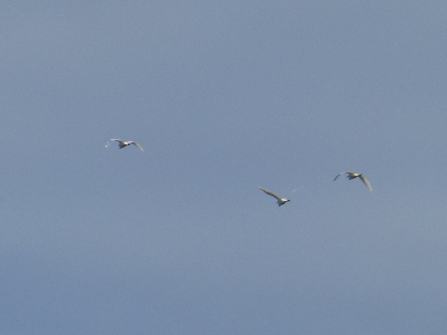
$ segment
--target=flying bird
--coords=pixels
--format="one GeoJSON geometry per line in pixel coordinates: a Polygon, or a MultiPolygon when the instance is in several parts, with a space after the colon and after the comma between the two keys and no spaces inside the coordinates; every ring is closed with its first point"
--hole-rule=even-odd
{"type": "Polygon", "coordinates": [[[334,178],[334,182],[340,175],[344,174],[348,174],[347,175],[346,177],[350,180],[359,177],[369,190],[372,192],[372,188],[370,184],[366,178],[363,174],[359,174],[352,172],[343,172],[339,174],[334,178]]]}
{"type": "Polygon", "coordinates": [[[267,194],[271,196],[272,196],[278,200],[278,206],[284,205],[285,203],[291,201],[285,198],[282,198],[276,194],[263,188],[260,187],[258,188],[267,194]]]}
{"type": "Polygon", "coordinates": [[[140,149],[142,152],[143,150],[143,149],[137,142],[133,141],[126,141],[128,142],[118,139],[110,139],[107,144],[106,147],[108,147],[111,143],[111,141],[115,141],[119,143],[119,148],[121,149],[133,144],[134,145],[140,149]]]}

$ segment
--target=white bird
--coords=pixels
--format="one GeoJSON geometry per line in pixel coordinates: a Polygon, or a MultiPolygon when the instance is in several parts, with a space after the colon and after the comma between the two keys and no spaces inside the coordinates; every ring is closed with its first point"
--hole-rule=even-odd
{"type": "Polygon", "coordinates": [[[140,149],[142,152],[143,150],[143,149],[137,142],[133,141],[128,141],[126,142],[122,140],[118,139],[110,139],[107,144],[106,147],[108,147],[109,146],[111,141],[115,141],[119,143],[119,148],[121,149],[133,144],[134,145],[140,149]]]}
{"type": "Polygon", "coordinates": [[[359,174],[352,172],[343,172],[339,174],[334,178],[334,182],[340,175],[345,174],[347,174],[347,176],[346,176],[349,180],[354,179],[358,177],[361,179],[368,189],[372,192],[372,188],[370,184],[366,178],[363,174],[359,174]]]}
{"type": "Polygon", "coordinates": [[[282,198],[276,194],[261,187],[258,188],[267,194],[272,196],[278,200],[278,206],[284,205],[285,203],[291,201],[285,198],[282,198]]]}

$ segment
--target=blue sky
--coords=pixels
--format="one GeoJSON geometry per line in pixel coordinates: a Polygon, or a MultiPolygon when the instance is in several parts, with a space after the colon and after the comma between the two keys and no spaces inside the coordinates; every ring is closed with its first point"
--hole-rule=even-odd
{"type": "Polygon", "coordinates": [[[447,245],[446,160],[447,4],[442,1],[238,1],[219,2],[201,1],[97,1],[70,3],[20,1],[0,4],[0,43],[2,164],[0,209],[0,323],[4,334],[445,334],[447,327],[447,245]],[[371,194],[359,180],[332,179],[339,173],[347,170],[365,174],[375,190],[371,194]],[[146,149],[104,147],[110,137],[137,141],[146,149]],[[264,187],[285,196],[293,190],[290,203],[280,207],[257,187],[264,187]]]}

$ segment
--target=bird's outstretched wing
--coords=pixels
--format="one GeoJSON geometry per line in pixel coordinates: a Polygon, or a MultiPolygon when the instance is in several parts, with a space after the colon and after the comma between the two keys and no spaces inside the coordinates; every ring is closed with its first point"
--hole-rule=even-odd
{"type": "Polygon", "coordinates": [[[348,174],[351,172],[341,172],[343,173],[339,173],[334,179],[334,182],[340,175],[344,174],[348,174]]]}
{"type": "Polygon", "coordinates": [[[136,146],[142,151],[143,151],[143,148],[137,143],[138,142],[132,141],[129,143],[132,144],[136,146]]]}
{"type": "Polygon", "coordinates": [[[109,147],[110,146],[112,141],[116,141],[120,143],[120,145],[123,141],[119,139],[112,139],[108,140],[108,141],[106,145],[106,147],[109,147]]]}
{"type": "Polygon", "coordinates": [[[121,142],[119,141],[122,141],[115,138],[111,138],[111,139],[107,141],[106,148],[110,146],[110,143],[111,145],[113,141],[121,142]]]}
{"type": "Polygon", "coordinates": [[[261,190],[267,194],[274,197],[275,198],[279,201],[282,201],[282,198],[276,194],[261,187],[257,187],[261,190]]]}
{"type": "Polygon", "coordinates": [[[365,176],[361,175],[359,176],[360,178],[369,190],[372,192],[372,188],[370,184],[366,178],[365,176]]]}

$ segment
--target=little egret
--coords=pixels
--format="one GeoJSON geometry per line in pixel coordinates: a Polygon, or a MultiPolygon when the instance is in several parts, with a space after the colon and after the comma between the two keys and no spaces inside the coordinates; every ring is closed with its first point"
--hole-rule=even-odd
{"type": "Polygon", "coordinates": [[[128,141],[126,142],[122,140],[118,139],[110,139],[107,144],[106,147],[108,147],[109,146],[111,141],[115,141],[119,143],[119,148],[121,149],[133,144],[134,145],[140,149],[142,152],[143,150],[143,149],[137,142],[133,141],[128,141]]]}
{"type": "Polygon", "coordinates": [[[285,198],[282,198],[276,194],[263,188],[260,187],[258,188],[267,194],[271,196],[272,196],[278,200],[278,206],[284,205],[285,203],[291,201],[285,198]]]}
{"type": "Polygon", "coordinates": [[[372,188],[370,184],[366,178],[363,174],[359,174],[352,172],[342,172],[335,177],[334,182],[340,175],[345,174],[347,174],[347,176],[346,176],[349,180],[354,179],[358,177],[359,177],[370,191],[372,191],[372,188]]]}

